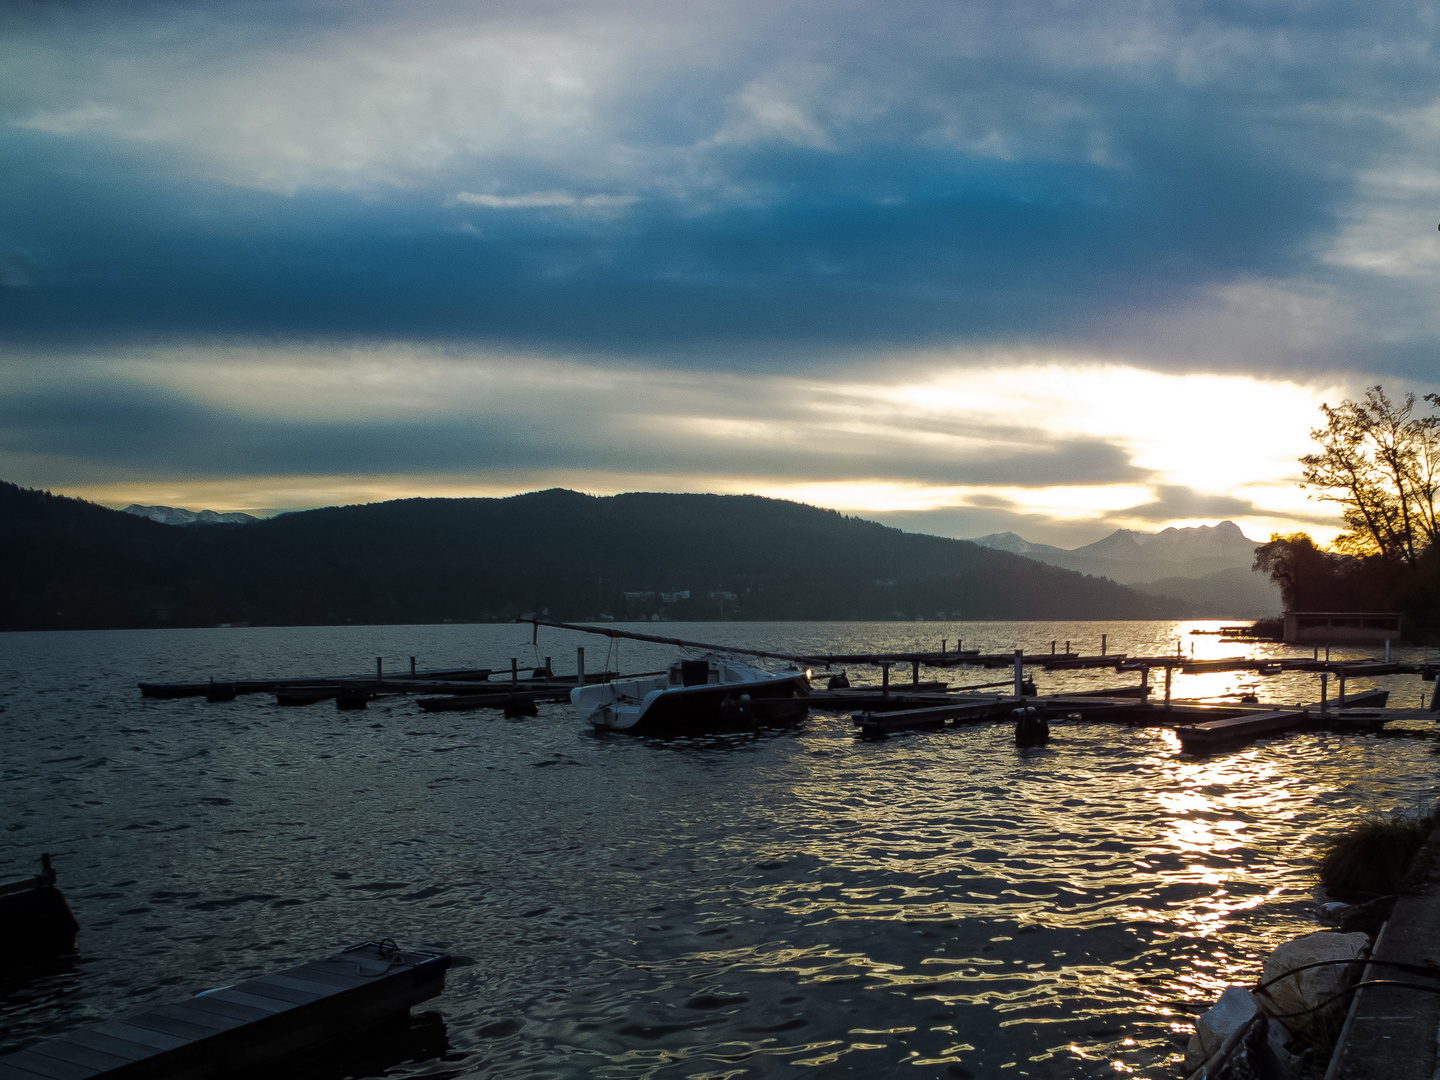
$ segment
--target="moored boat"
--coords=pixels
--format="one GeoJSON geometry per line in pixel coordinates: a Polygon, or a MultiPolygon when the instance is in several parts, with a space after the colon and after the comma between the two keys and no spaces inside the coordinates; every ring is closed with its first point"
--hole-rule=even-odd
{"type": "Polygon", "coordinates": [[[578,687],[571,692],[571,703],[580,719],[598,729],[645,733],[681,734],[744,730],[765,726],[796,725],[808,715],[809,673],[799,670],[772,672],[712,653],[699,658],[675,660],[663,676],[614,681],[578,687]]]}
{"type": "Polygon", "coordinates": [[[74,952],[78,925],[62,894],[56,887],[57,876],[48,854],[42,854],[42,873],[35,877],[0,886],[0,924],[6,932],[5,960],[28,959],[74,952]]]}

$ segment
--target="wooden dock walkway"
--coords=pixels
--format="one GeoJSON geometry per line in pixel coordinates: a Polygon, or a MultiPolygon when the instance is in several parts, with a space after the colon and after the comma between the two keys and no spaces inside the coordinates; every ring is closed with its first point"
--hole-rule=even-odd
{"type": "Polygon", "coordinates": [[[1330,726],[1342,729],[1371,730],[1383,725],[1383,717],[1376,718],[1380,723],[1366,723],[1357,718],[1346,719],[1342,711],[1383,707],[1388,699],[1388,690],[1349,694],[1334,703],[1334,715],[1317,703],[1298,708],[1271,710],[1253,709],[1243,714],[1190,725],[1176,726],[1176,733],[1186,751],[1202,751],[1248,739],[1316,726],[1330,726]]]}
{"type": "Polygon", "coordinates": [[[231,1076],[356,1035],[442,993],[449,955],[421,950],[401,950],[390,942],[367,942],[330,957],[88,1028],[0,1057],[0,1080],[200,1080],[231,1076]]]}

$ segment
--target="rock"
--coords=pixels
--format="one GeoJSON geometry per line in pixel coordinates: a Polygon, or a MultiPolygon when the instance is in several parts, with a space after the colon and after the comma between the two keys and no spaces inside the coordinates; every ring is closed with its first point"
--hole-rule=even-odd
{"type": "Polygon", "coordinates": [[[1235,1078],[1261,1077],[1267,1080],[1286,1080],[1299,1075],[1301,1059],[1287,1050],[1288,1033],[1284,1026],[1259,1013],[1253,996],[1246,987],[1228,987],[1215,1006],[1196,1020],[1196,1031],[1187,1048],[1184,1065],[1188,1072],[1198,1069],[1213,1057],[1246,1025],[1252,1025],[1231,1047],[1213,1076],[1235,1078]]]}
{"type": "Polygon", "coordinates": [[[1292,1031],[1312,1031],[1342,1016],[1348,1006],[1349,996],[1339,996],[1359,974],[1361,961],[1368,951],[1370,940],[1366,934],[1320,931],[1282,944],[1265,960],[1262,981],[1279,980],[1263,991],[1266,1011],[1292,1031]],[[1334,963],[1301,971],[1296,969],[1321,961],[1355,961],[1351,963],[1334,963]],[[1293,976],[1281,977],[1294,970],[1293,976]]]}
{"type": "Polygon", "coordinates": [[[1238,1028],[1256,1015],[1257,1007],[1249,990],[1242,986],[1232,986],[1225,990],[1216,1004],[1196,1020],[1196,1031],[1187,1047],[1185,1062],[1186,1070],[1194,1070],[1216,1053],[1227,1038],[1238,1028]]]}

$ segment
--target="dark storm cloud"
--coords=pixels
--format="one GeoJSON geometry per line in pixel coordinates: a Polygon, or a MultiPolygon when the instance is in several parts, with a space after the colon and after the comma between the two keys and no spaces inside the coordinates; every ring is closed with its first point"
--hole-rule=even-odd
{"type": "MultiPolygon", "coordinates": [[[[679,206],[650,203],[627,210],[622,220],[576,221],[552,212],[480,212],[329,194],[285,196],[148,177],[123,163],[90,159],[83,179],[66,174],[32,135],[11,138],[0,226],[12,242],[10,265],[26,286],[3,292],[5,324],[14,340],[225,334],[469,340],[583,351],[704,356],[714,346],[782,344],[826,348],[939,342],[1061,330],[1107,305],[1143,303],[1236,271],[1281,270],[1304,231],[1317,189],[1271,206],[1283,176],[1211,175],[1249,193],[1245,209],[1254,225],[1226,243],[1212,221],[1220,208],[1178,177],[1164,190],[1079,165],[1041,177],[1017,168],[1012,192],[998,175],[969,190],[959,178],[950,192],[919,192],[900,205],[882,205],[874,197],[792,198],[778,206],[722,209],[697,217],[679,206]],[[1201,220],[1205,243],[1184,234],[1201,220]]],[[[922,181],[943,162],[894,163],[895,182],[922,181]]],[[[823,184],[829,162],[815,161],[810,183],[823,184]]]]}
{"type": "MultiPolygon", "coordinates": [[[[862,347],[1036,338],[1072,340],[1238,277],[1283,278],[1310,272],[1359,171],[1396,138],[1360,112],[1426,98],[1433,73],[1420,24],[1397,9],[1366,14],[1347,6],[1099,5],[1087,9],[997,4],[878,13],[866,5],[814,5],[760,20],[777,38],[737,30],[743,11],[723,17],[719,43],[687,57],[622,56],[584,100],[583,119],[547,129],[548,114],[532,120],[543,154],[515,133],[436,128],[437,164],[425,167],[404,126],[359,119],[351,142],[330,153],[325,116],[298,99],[288,112],[242,124],[250,98],[213,89],[202,60],[241,83],[268,48],[288,48],[297,63],[392,9],[303,7],[211,8],[212,38],[163,7],[136,8],[132,24],[100,7],[62,23],[37,16],[17,33],[39,56],[10,78],[10,126],[0,138],[0,318],[11,342],[192,337],[206,334],[450,340],[706,363],[782,366],[862,347]],[[100,34],[87,20],[105,24],[121,75],[65,81],[67,35],[82,55],[100,34]],[[152,77],[137,70],[162,31],[170,35],[165,69],[152,77]]],[[[343,96],[345,69],[316,61],[314,94],[343,96]]],[[[391,107],[387,77],[403,89],[422,77],[407,70],[356,85],[391,107]]],[[[437,4],[414,15],[437,25],[475,9],[437,4]]],[[[543,29],[564,37],[564,8],[543,29]]]]}

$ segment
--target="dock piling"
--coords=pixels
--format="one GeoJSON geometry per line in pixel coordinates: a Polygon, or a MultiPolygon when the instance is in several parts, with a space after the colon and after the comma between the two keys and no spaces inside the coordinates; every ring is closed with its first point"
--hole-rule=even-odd
{"type": "Polygon", "coordinates": [[[920,661],[917,659],[912,661],[912,688],[918,688],[920,683],[920,661]]]}
{"type": "Polygon", "coordinates": [[[410,658],[410,669],[411,677],[413,678],[417,675],[416,658],[413,654],[410,658]]]}
{"type": "Polygon", "coordinates": [[[1165,679],[1164,704],[1167,710],[1171,708],[1171,688],[1173,672],[1173,666],[1167,664],[1165,670],[1165,679]]]}
{"type": "Polygon", "coordinates": [[[1107,653],[1107,639],[1108,635],[1102,633],[1102,638],[1101,642],[1100,655],[1104,657],[1107,653]]]}
{"type": "Polygon", "coordinates": [[[383,657],[376,657],[376,683],[383,682],[383,657]]]}
{"type": "Polygon", "coordinates": [[[1328,671],[1321,671],[1321,685],[1320,708],[1322,717],[1328,717],[1329,713],[1328,696],[1328,679],[1329,675],[1328,671]]]}
{"type": "Polygon", "coordinates": [[[882,674],[882,697],[889,697],[890,675],[890,662],[881,662],[882,674]]]}
{"type": "Polygon", "coordinates": [[[512,684],[518,683],[518,659],[513,657],[509,659],[511,666],[512,684]]]}
{"type": "Polygon", "coordinates": [[[1024,697],[1023,649],[1015,649],[1014,654],[1014,697],[1020,699],[1024,697]]]}
{"type": "Polygon", "coordinates": [[[1051,648],[1050,652],[1052,656],[1056,654],[1056,650],[1057,640],[1052,640],[1051,644],[1051,648]]]}

